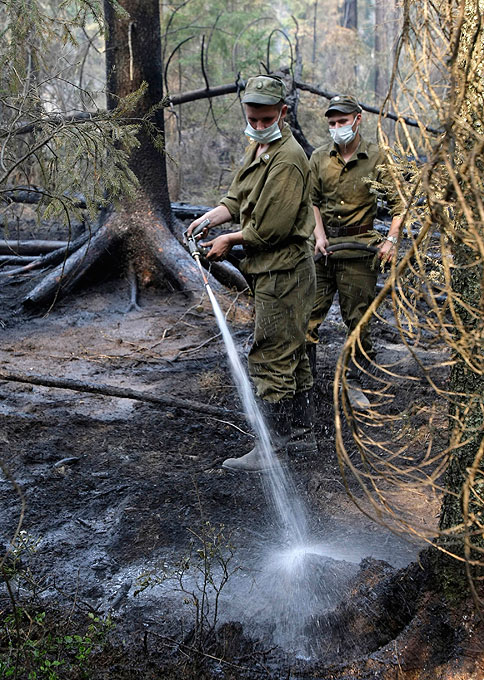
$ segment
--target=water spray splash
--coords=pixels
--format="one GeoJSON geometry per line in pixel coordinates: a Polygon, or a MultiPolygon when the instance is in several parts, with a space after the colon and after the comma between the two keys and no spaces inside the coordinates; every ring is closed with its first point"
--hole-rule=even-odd
{"type": "MultiPolygon", "coordinates": [[[[274,452],[267,427],[255,399],[246,371],[242,365],[223,313],[209,285],[198,258],[196,258],[226,347],[231,373],[242,403],[245,414],[257,437],[267,467],[261,476],[266,498],[272,505],[281,526],[282,533],[279,541],[272,536],[272,547],[268,553],[262,549],[250,593],[234,583],[235,590],[233,604],[242,597],[244,604],[240,620],[245,619],[253,607],[260,609],[255,618],[272,629],[272,640],[287,651],[303,658],[309,658],[314,650],[314,624],[317,614],[335,603],[341,595],[342,586],[347,577],[334,567],[336,562],[310,542],[305,508],[297,493],[295,485],[287,467],[283,467],[274,452]]],[[[254,627],[253,617],[250,624],[254,627]]]]}
{"type": "Polygon", "coordinates": [[[290,476],[288,471],[284,469],[273,450],[268,429],[255,400],[247,374],[242,365],[223,313],[209,285],[205,285],[221,332],[226,346],[231,372],[241,400],[245,414],[257,437],[267,466],[262,478],[269,499],[272,503],[281,522],[287,544],[291,546],[303,546],[307,541],[307,529],[306,514],[300,500],[297,496],[294,483],[290,476]]]}

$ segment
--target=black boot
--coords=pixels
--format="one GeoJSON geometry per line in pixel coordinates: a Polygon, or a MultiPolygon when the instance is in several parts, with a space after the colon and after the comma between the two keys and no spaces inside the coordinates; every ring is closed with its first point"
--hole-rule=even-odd
{"type": "Polygon", "coordinates": [[[314,382],[316,381],[317,371],[317,343],[307,342],[305,346],[307,355],[309,360],[310,368],[314,382]]]}
{"type": "Polygon", "coordinates": [[[300,457],[304,457],[318,454],[318,448],[313,429],[314,417],[313,388],[296,394],[293,401],[293,425],[290,440],[287,447],[289,456],[300,457]]]}
{"type": "Polygon", "coordinates": [[[291,427],[290,422],[290,416],[292,412],[292,399],[288,399],[273,403],[261,400],[259,406],[270,434],[273,447],[272,453],[265,450],[259,441],[250,452],[239,458],[229,458],[222,463],[222,467],[233,471],[260,472],[270,469],[276,464],[275,455],[280,462],[287,455],[286,446],[290,438],[291,427]]]}

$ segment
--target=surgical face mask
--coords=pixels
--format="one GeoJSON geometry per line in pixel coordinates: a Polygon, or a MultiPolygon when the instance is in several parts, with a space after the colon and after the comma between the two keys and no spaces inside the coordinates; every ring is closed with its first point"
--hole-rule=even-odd
{"type": "Polygon", "coordinates": [[[272,124],[266,128],[261,130],[257,130],[252,127],[248,121],[244,134],[253,139],[260,144],[264,145],[272,142],[282,137],[282,133],[279,127],[279,122],[282,111],[281,111],[277,120],[272,124]]]}
{"type": "Polygon", "coordinates": [[[355,139],[359,126],[357,126],[356,130],[353,130],[353,123],[336,128],[330,128],[330,134],[335,144],[340,145],[347,146],[355,139]]]}

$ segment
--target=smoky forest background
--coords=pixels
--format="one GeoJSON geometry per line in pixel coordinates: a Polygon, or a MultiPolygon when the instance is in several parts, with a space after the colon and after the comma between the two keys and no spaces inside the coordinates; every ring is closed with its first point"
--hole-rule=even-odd
{"type": "MultiPolygon", "coordinates": [[[[15,301],[16,318],[47,318],[63,299],[68,306],[108,250],[120,249],[119,273],[130,285],[130,310],[136,310],[141,292],[152,285],[196,303],[201,294],[199,271],[182,242],[187,222],[217,203],[228,188],[246,147],[241,97],[247,78],[258,73],[278,73],[287,83],[290,126],[307,154],[329,140],[324,113],[329,98],[340,91],[356,95],[363,108],[362,135],[381,145],[406,214],[397,258],[383,275],[377,298],[367,314],[406,353],[365,365],[370,408],[363,412],[351,407],[346,392],[345,368],[359,350],[358,328],[341,346],[331,390],[339,481],[359,509],[376,523],[399,535],[421,541],[420,571],[428,577],[425,588],[439,595],[439,619],[460,635],[449,659],[429,668],[417,627],[406,629],[419,661],[407,670],[397,658],[379,665],[368,652],[363,661],[315,668],[307,677],[480,678],[484,648],[479,638],[484,610],[484,338],[483,237],[484,61],[483,0],[311,0],[243,1],[73,0],[4,0],[0,2],[0,202],[2,229],[0,244],[0,285],[15,301]],[[423,516],[412,506],[423,498],[431,499],[438,516],[423,516]],[[404,399],[418,384],[426,391],[404,399]]],[[[11,494],[6,533],[1,531],[0,675],[13,678],[114,677],[215,677],[214,658],[221,677],[283,677],[281,667],[252,663],[240,653],[225,663],[227,650],[184,638],[183,674],[177,655],[135,662],[114,674],[91,659],[115,658],[123,642],[112,633],[113,620],[90,610],[84,629],[72,613],[62,632],[50,634],[45,602],[26,605],[23,598],[36,579],[27,561],[38,545],[24,525],[29,499],[5,451],[0,456],[2,479],[11,494]]],[[[213,285],[230,321],[251,310],[247,285],[233,261],[212,266],[213,285]]],[[[31,384],[142,399],[131,390],[109,388],[102,376],[89,384],[2,367],[1,385],[31,384]]],[[[433,619],[431,596],[419,600],[419,617],[433,619]]],[[[201,537],[219,557],[221,534],[201,537]]],[[[5,308],[0,313],[0,334],[14,323],[5,308]]],[[[197,624],[207,625],[206,611],[197,599],[197,624]]],[[[385,203],[379,198],[380,234],[385,230],[385,203]]],[[[391,584],[413,579],[415,573],[408,571],[391,584]]],[[[307,669],[293,667],[294,677],[303,677],[307,669]]],[[[355,623],[354,636],[364,635],[355,623]]]]}

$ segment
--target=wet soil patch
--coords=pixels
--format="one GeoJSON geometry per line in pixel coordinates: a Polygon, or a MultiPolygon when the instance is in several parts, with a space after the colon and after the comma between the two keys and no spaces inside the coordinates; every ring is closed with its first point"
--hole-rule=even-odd
{"type": "MultiPolygon", "coordinates": [[[[223,525],[224,549],[233,550],[233,573],[220,597],[216,626],[203,650],[211,656],[238,659],[233,667],[211,661],[210,672],[221,677],[275,677],[295,661],[294,651],[301,656],[315,654],[333,663],[335,655],[352,657],[357,639],[362,654],[387,643],[386,637],[368,630],[368,640],[343,598],[365,587],[368,595],[413,560],[422,546],[405,541],[367,519],[350,501],[342,484],[335,452],[331,379],[344,332],[336,306],[328,319],[324,345],[318,349],[317,436],[321,455],[292,468],[297,491],[309,509],[311,534],[316,548],[310,553],[308,570],[313,576],[315,611],[300,637],[316,640],[324,630],[330,642],[304,648],[294,642],[294,634],[277,598],[270,593],[276,578],[264,588],[254,585],[272,558],[285,549],[279,524],[267,501],[258,475],[235,475],[221,469],[224,458],[242,455],[254,442],[245,424],[178,408],[163,408],[130,400],[8,382],[0,383],[0,438],[4,470],[0,478],[0,527],[4,547],[13,538],[25,503],[21,529],[39,543],[27,562],[41,585],[41,602],[59,598],[59,592],[76,601],[84,612],[111,613],[117,625],[100,658],[95,677],[204,677],[193,662],[194,610],[186,593],[167,579],[137,594],[140,574],[176,573],[187,554],[200,549],[200,540],[223,525]],[[345,608],[343,619],[354,622],[353,641],[345,648],[345,636],[338,640],[328,612],[339,606],[345,608]],[[187,657],[182,675],[180,656],[187,657]]],[[[124,312],[130,298],[125,280],[109,277],[61,301],[46,314],[29,314],[18,308],[18,297],[30,282],[4,287],[0,358],[5,369],[101,382],[240,410],[213,313],[201,292],[198,300],[152,287],[142,292],[139,311],[124,312]]],[[[239,353],[247,353],[251,336],[250,307],[231,323],[239,353]]],[[[397,620],[390,611],[394,627],[380,625],[390,637],[406,626],[412,613],[397,620]]],[[[401,352],[401,347],[378,335],[380,346],[390,357],[401,352]]],[[[189,593],[200,592],[199,580],[187,571],[184,586],[189,593]]],[[[214,580],[220,577],[221,563],[213,562],[214,580]]],[[[301,664],[298,677],[305,675],[301,664]]]]}

